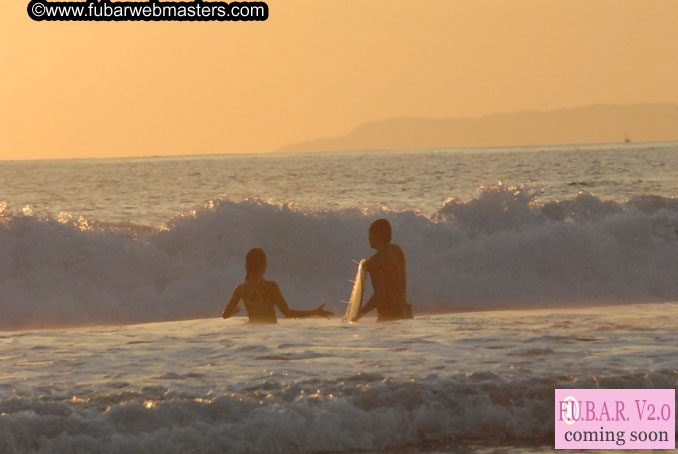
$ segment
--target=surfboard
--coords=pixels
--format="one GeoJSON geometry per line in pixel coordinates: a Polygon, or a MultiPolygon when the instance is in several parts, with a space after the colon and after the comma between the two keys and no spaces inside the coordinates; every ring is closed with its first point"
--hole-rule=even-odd
{"type": "Polygon", "coordinates": [[[363,298],[365,282],[365,271],[364,266],[366,262],[366,259],[362,259],[358,265],[358,269],[346,311],[342,321],[346,322],[350,322],[357,314],[361,306],[363,298]]]}

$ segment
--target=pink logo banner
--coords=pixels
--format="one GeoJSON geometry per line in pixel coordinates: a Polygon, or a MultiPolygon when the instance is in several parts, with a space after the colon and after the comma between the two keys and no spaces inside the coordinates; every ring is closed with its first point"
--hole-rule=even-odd
{"type": "Polygon", "coordinates": [[[555,389],[555,449],[675,449],[675,389],[555,389]]]}

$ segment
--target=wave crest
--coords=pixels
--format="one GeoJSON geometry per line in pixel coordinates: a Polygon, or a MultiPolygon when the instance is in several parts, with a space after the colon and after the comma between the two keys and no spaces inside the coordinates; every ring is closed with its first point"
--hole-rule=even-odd
{"type": "Polygon", "coordinates": [[[269,255],[268,278],[278,281],[292,307],[310,308],[325,302],[336,311],[343,311],[340,301],[347,299],[354,270],[353,260],[372,255],[367,243],[367,226],[379,216],[392,221],[395,242],[404,248],[408,261],[408,293],[416,311],[448,311],[470,309],[678,300],[675,259],[678,255],[678,199],[649,195],[637,196],[624,203],[603,200],[584,192],[569,200],[539,203],[537,191],[527,186],[511,187],[499,185],[484,188],[471,200],[449,199],[430,219],[416,212],[367,211],[354,208],[320,211],[297,210],[293,205],[249,200],[241,201],[215,200],[198,209],[171,219],[164,230],[127,224],[101,223],[91,219],[52,218],[1,207],[0,225],[0,329],[174,320],[218,315],[233,287],[244,278],[244,256],[251,247],[262,247],[269,255]]]}
{"type": "Polygon", "coordinates": [[[0,452],[149,452],[174,453],[189,452],[302,452],[390,451],[416,448],[426,450],[477,444],[486,448],[497,446],[547,446],[553,443],[554,388],[673,388],[677,384],[675,371],[663,369],[608,377],[592,377],[576,381],[573,377],[533,378],[518,380],[504,380],[487,371],[447,379],[433,375],[422,380],[402,382],[364,374],[337,380],[284,383],[266,381],[243,392],[192,397],[157,386],[119,393],[98,393],[76,399],[17,397],[0,401],[0,410],[12,418],[0,418],[0,452]]]}

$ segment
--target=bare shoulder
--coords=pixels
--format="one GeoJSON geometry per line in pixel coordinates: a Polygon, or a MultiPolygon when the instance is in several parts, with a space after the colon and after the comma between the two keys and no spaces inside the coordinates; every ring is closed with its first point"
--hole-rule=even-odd
{"type": "Polygon", "coordinates": [[[364,265],[365,269],[369,272],[374,268],[375,264],[379,260],[378,256],[378,252],[367,259],[366,259],[366,260],[364,265]]]}
{"type": "Polygon", "coordinates": [[[269,298],[273,301],[279,302],[282,300],[284,303],[284,299],[282,293],[276,281],[263,281],[263,290],[267,296],[269,298]]]}
{"type": "Polygon", "coordinates": [[[403,258],[404,258],[405,255],[403,250],[399,245],[395,244],[393,244],[393,249],[397,255],[398,255],[403,258]]]}
{"type": "Polygon", "coordinates": [[[262,282],[264,287],[267,291],[273,291],[271,292],[279,291],[279,287],[277,283],[278,282],[265,280],[262,282]]]}

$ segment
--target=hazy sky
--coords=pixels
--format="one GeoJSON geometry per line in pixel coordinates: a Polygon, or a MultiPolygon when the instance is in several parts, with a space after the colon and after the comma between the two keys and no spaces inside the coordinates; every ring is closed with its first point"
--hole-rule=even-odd
{"type": "Polygon", "coordinates": [[[26,13],[27,0],[0,0],[0,159],[14,159],[227,153],[271,151],[289,143],[318,137],[342,135],[364,122],[395,116],[468,117],[533,109],[546,110],[600,103],[678,102],[678,1],[672,0],[416,0],[269,0],[270,16],[267,22],[167,23],[33,22],[26,13]]]}

